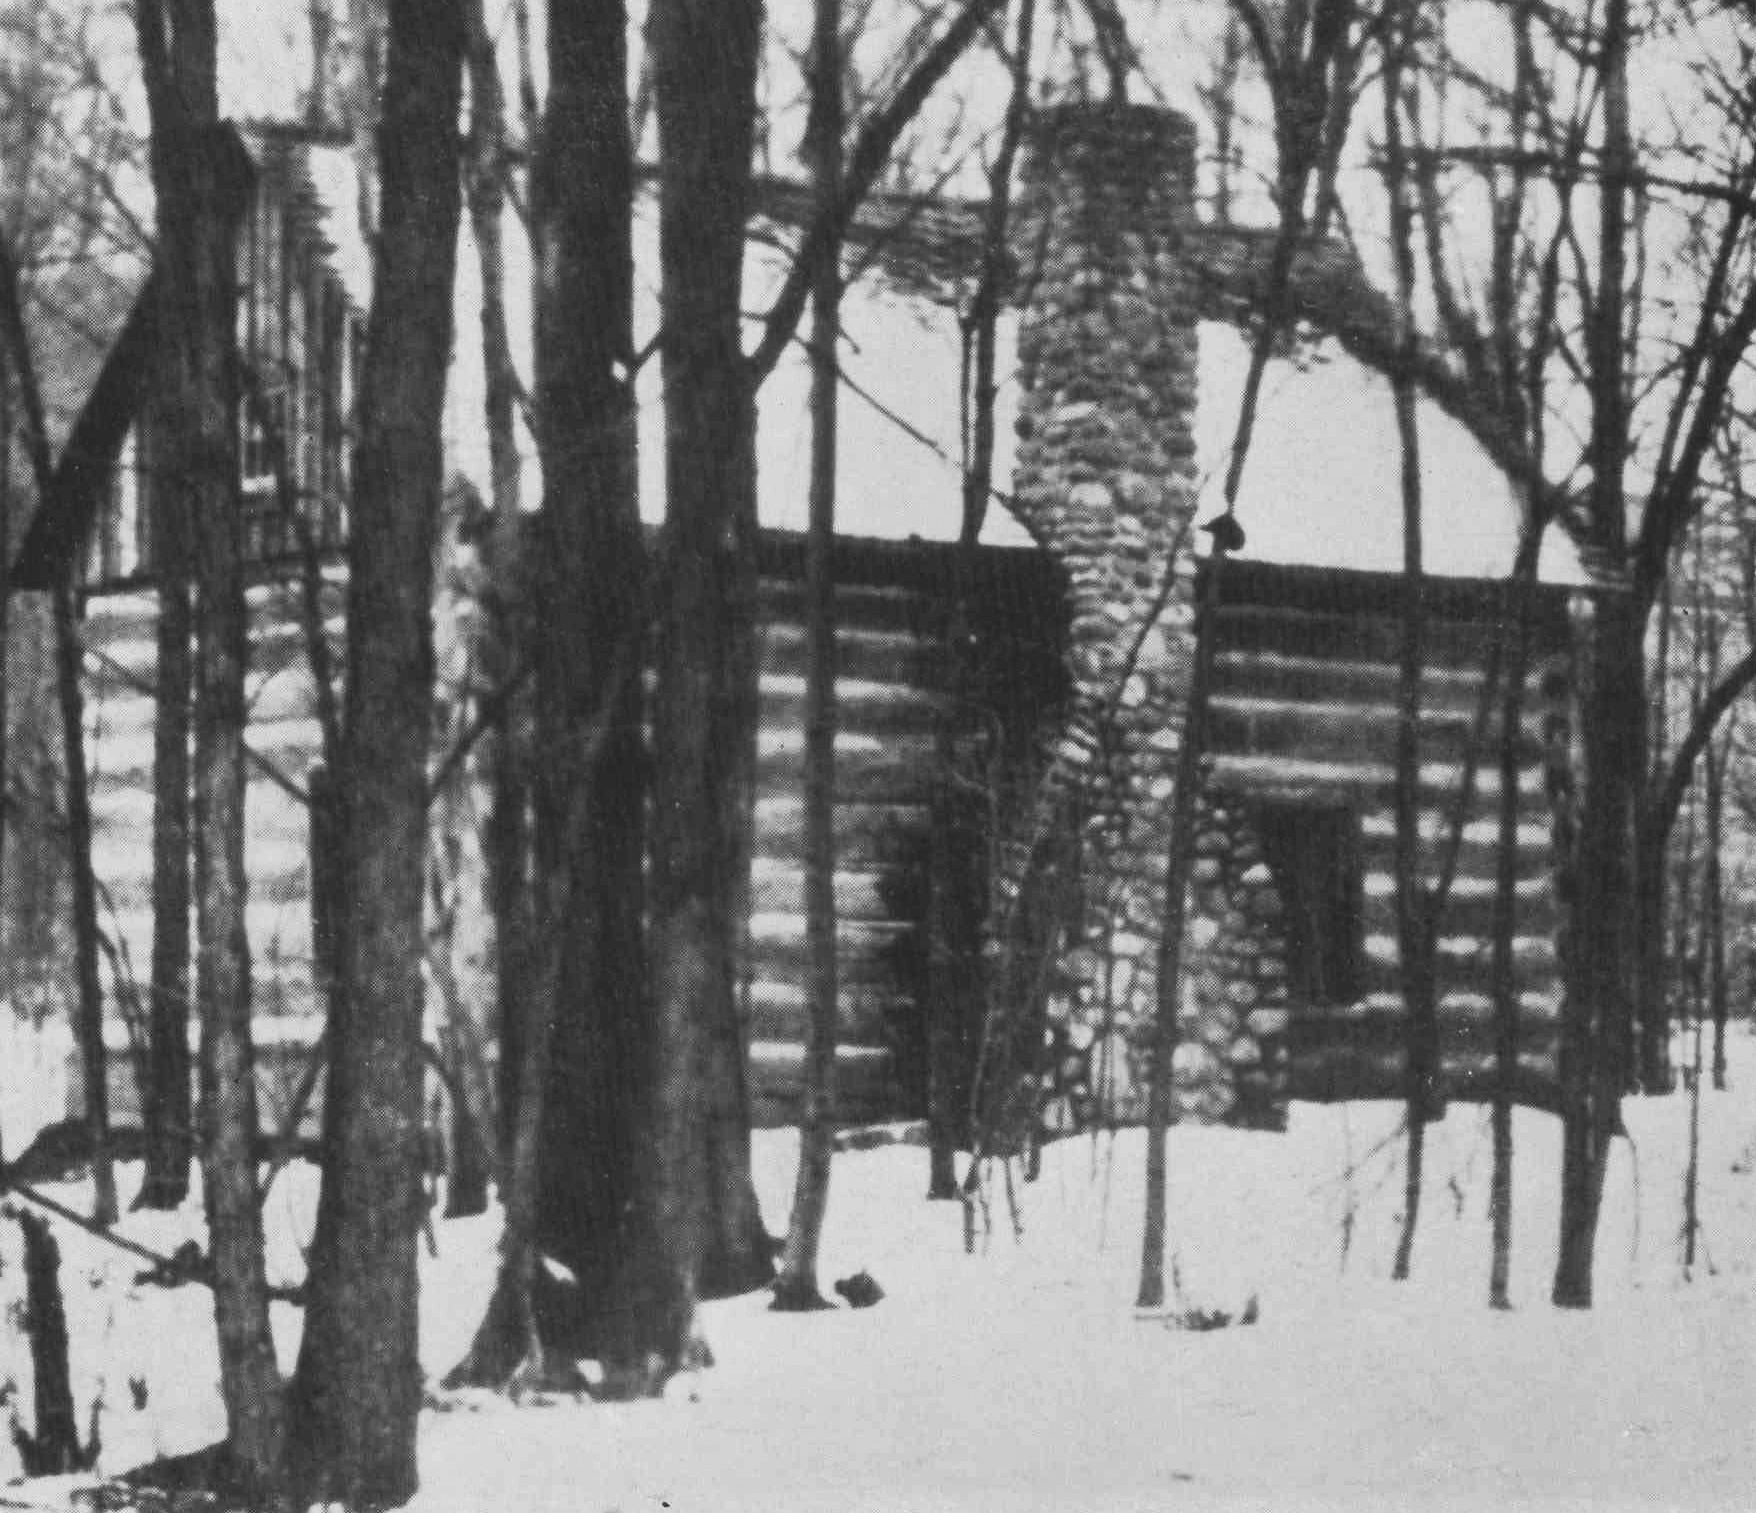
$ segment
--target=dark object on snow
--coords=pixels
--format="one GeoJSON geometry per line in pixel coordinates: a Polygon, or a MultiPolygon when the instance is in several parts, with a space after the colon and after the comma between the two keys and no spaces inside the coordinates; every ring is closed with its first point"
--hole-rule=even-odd
{"type": "Polygon", "coordinates": [[[173,1288],[191,1283],[211,1284],[211,1271],[208,1260],[199,1243],[192,1239],[185,1241],[165,1260],[136,1274],[135,1285],[153,1285],[173,1288]]]}
{"type": "Polygon", "coordinates": [[[871,1307],[881,1301],[885,1294],[882,1288],[868,1272],[862,1271],[834,1283],[834,1291],[847,1301],[849,1307],[857,1309],[871,1307]]]}
{"type": "Polygon", "coordinates": [[[1259,1302],[1256,1294],[1251,1294],[1240,1312],[1235,1316],[1223,1309],[1192,1308],[1177,1316],[1174,1321],[1177,1326],[1191,1332],[1207,1332],[1234,1326],[1251,1326],[1259,1321],[1259,1302]]]}

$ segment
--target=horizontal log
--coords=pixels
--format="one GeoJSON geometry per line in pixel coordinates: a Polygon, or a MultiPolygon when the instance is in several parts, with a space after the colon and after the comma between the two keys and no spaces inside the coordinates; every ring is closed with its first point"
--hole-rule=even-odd
{"type": "MultiPolygon", "coordinates": [[[[833,818],[837,867],[874,870],[917,860],[923,865],[929,816],[925,805],[853,803],[836,805],[833,818]]],[[[756,802],[756,855],[767,862],[802,862],[804,855],[804,816],[802,799],[791,795],[761,795],[756,802]]]]}
{"type": "MultiPolygon", "coordinates": [[[[838,625],[836,637],[836,667],[838,678],[903,684],[918,687],[935,687],[943,677],[946,654],[939,642],[910,630],[894,630],[838,625]]],[[[761,628],[761,670],[774,675],[806,676],[809,668],[809,641],[802,623],[774,620],[761,628]]]]}
{"type": "MultiPolygon", "coordinates": [[[[143,841],[142,845],[107,846],[96,861],[103,892],[101,904],[122,911],[151,908],[151,847],[143,841]]],[[[251,897],[290,900],[308,895],[308,848],[303,844],[289,845],[283,843],[249,847],[247,861],[251,897]]]]}
{"type": "MultiPolygon", "coordinates": [[[[1442,994],[1453,990],[1486,995],[1492,987],[1492,953],[1475,937],[1453,936],[1439,940],[1436,965],[1442,994]]],[[[1558,967],[1552,936],[1522,936],[1514,940],[1513,977],[1519,991],[1545,991],[1556,979],[1558,967]]],[[[1401,987],[1399,956],[1395,935],[1368,934],[1360,963],[1365,995],[1400,993],[1401,987]]]]}
{"type": "MultiPolygon", "coordinates": [[[[1491,889],[1462,891],[1454,885],[1441,912],[1440,929],[1441,935],[1473,939],[1486,945],[1491,939],[1495,902],[1491,889]]],[[[1539,935],[1550,938],[1560,922],[1560,911],[1549,876],[1543,875],[1523,882],[1515,899],[1514,916],[1516,933],[1523,936],[1539,935]]],[[[1379,892],[1368,888],[1363,901],[1362,920],[1367,933],[1393,933],[1396,928],[1395,898],[1389,891],[1379,892]]],[[[1368,880],[1375,885],[1391,880],[1388,874],[1374,873],[1368,880]]],[[[1491,883],[1490,879],[1470,879],[1491,883]]]]}
{"type": "MultiPolygon", "coordinates": [[[[904,632],[921,635],[934,635],[939,614],[931,600],[914,589],[894,586],[876,586],[843,581],[836,584],[835,613],[838,627],[904,632]]],[[[758,614],[765,623],[788,622],[801,623],[805,616],[803,582],[764,576],[759,585],[758,614]]]]}
{"type": "MultiPolygon", "coordinates": [[[[1401,653],[1402,629],[1396,614],[1341,613],[1259,604],[1222,606],[1216,624],[1216,653],[1240,652],[1310,657],[1347,662],[1397,664],[1401,653]]],[[[1499,633],[1495,626],[1467,620],[1435,619],[1428,622],[1423,639],[1424,661],[1431,667],[1465,669],[1486,667],[1499,633]]]]}
{"type": "MultiPolygon", "coordinates": [[[[932,732],[947,706],[944,698],[907,685],[842,679],[837,688],[837,722],[839,730],[877,735],[932,732]]],[[[796,676],[763,674],[760,686],[760,717],[764,727],[803,727],[807,680],[796,676]]]]}
{"type": "MultiPolygon", "coordinates": [[[[123,786],[93,785],[92,800],[95,845],[150,847],[153,796],[149,788],[138,784],[123,786]]],[[[300,841],[308,835],[308,816],[305,806],[260,774],[252,772],[246,808],[246,851],[265,845],[300,841]]]]}
{"type": "MultiPolygon", "coordinates": [[[[1287,1085],[1289,1096],[1296,1101],[1320,1103],[1367,1100],[1402,1101],[1407,1093],[1401,1053],[1363,1053],[1342,1048],[1292,1057],[1288,1064],[1287,1085]]],[[[1496,1096],[1499,1080],[1498,1068],[1490,1057],[1447,1059],[1441,1071],[1439,1091],[1442,1098],[1459,1102],[1486,1102],[1496,1096]]],[[[1559,1105],[1558,1074],[1553,1056],[1535,1052],[1520,1055],[1513,1081],[1513,1099],[1517,1105],[1553,1112],[1559,1105]]]]}
{"type": "MultiPolygon", "coordinates": [[[[86,597],[84,624],[87,635],[150,636],[156,620],[158,596],[156,591],[133,587],[118,591],[95,592],[86,597]]],[[[245,585],[246,609],[251,620],[297,621],[303,594],[302,568],[265,578],[258,578],[245,585]]],[[[322,595],[327,614],[342,614],[346,596],[346,569],[338,564],[326,564],[322,571],[322,595]]]]}
{"type": "MultiPolygon", "coordinates": [[[[892,919],[894,906],[890,894],[895,890],[889,874],[881,869],[859,870],[838,866],[834,880],[837,917],[844,920],[881,921],[892,919]]],[[[806,870],[802,864],[759,857],[752,869],[752,892],[755,908],[762,912],[804,914],[806,870]]]]}
{"type": "MultiPolygon", "coordinates": [[[[917,943],[914,931],[894,928],[880,933],[865,926],[838,931],[837,973],[843,992],[894,994],[903,990],[908,961],[917,943]]],[[[765,982],[803,986],[809,982],[810,966],[807,946],[802,934],[783,936],[752,936],[749,943],[750,970],[754,978],[765,982]]]]}
{"type": "MultiPolygon", "coordinates": [[[[834,797],[841,802],[909,803],[926,801],[935,759],[934,739],[931,735],[909,732],[878,735],[842,730],[835,739],[834,797]]],[[[757,780],[760,792],[800,792],[805,778],[804,737],[802,730],[769,727],[759,735],[757,780]]]]}
{"type": "MultiPolygon", "coordinates": [[[[1293,1017],[1285,1042],[1292,1061],[1344,1051],[1362,1054],[1403,1056],[1409,1034],[1404,1013],[1386,1011],[1317,1020],[1300,1013],[1293,1017]]],[[[1441,1062],[1446,1064],[1494,1057],[1496,1049],[1496,1028],[1490,1016],[1448,1013],[1442,1007],[1438,1017],[1441,1062]]],[[[1559,1042],[1559,1023],[1554,1017],[1540,1018],[1521,1013],[1518,1040],[1520,1056],[1554,1056],[1559,1042]]]]}
{"type": "MultiPolygon", "coordinates": [[[[152,724],[150,714],[140,724],[118,729],[101,726],[87,729],[87,748],[92,795],[132,788],[151,790],[154,768],[152,724]]],[[[293,717],[251,724],[246,734],[246,748],[280,775],[303,788],[312,767],[319,762],[322,735],[315,718],[293,717]]],[[[247,780],[274,785],[268,774],[247,761],[247,780]]]]}
{"type": "MultiPolygon", "coordinates": [[[[1302,701],[1226,694],[1212,700],[1208,733],[1211,749],[1217,753],[1294,757],[1311,760],[1394,764],[1402,715],[1393,704],[1302,701]]],[[[1422,762],[1461,763],[1466,752],[1474,749],[1485,766],[1497,760],[1499,720],[1492,720],[1485,737],[1477,732],[1473,715],[1464,711],[1436,709],[1424,711],[1420,720],[1420,754],[1422,762]]],[[[1532,767],[1541,760],[1537,721],[1532,720],[1519,746],[1521,766],[1532,767]]]]}
{"type": "MultiPolygon", "coordinates": [[[[870,1047],[839,1047],[836,1060],[836,1117],[839,1122],[869,1122],[877,1118],[894,1116],[903,1101],[895,1083],[893,1057],[886,1051],[870,1047]]],[[[752,1041],[749,1065],[749,1087],[754,1125],[769,1128],[797,1124],[802,1103],[802,1050],[792,1043],[752,1041]]]]}
{"type": "MultiPolygon", "coordinates": [[[[749,1039],[804,1046],[810,1014],[807,991],[799,984],[757,980],[749,986],[749,1039]]],[[[893,1028],[915,1012],[911,1002],[895,995],[874,991],[850,990],[844,983],[838,997],[837,1036],[839,1046],[887,1047],[893,1028]]]]}
{"type": "MultiPolygon", "coordinates": [[[[1212,688],[1215,698],[1246,697],[1326,703],[1395,705],[1400,698],[1400,669],[1396,662],[1362,662],[1301,655],[1231,651],[1215,653],[1212,688]]],[[[1479,665],[1460,668],[1430,667],[1423,669],[1420,685],[1422,709],[1474,716],[1479,706],[1484,671],[1479,665]]],[[[1535,709],[1535,677],[1526,706],[1535,709]]]]}
{"type": "MultiPolygon", "coordinates": [[[[1521,795],[1521,818],[1517,828],[1518,876],[1523,882],[1552,876],[1552,836],[1542,802],[1521,795]]],[[[1465,825],[1459,846],[1458,865],[1460,878],[1492,879],[1500,850],[1500,828],[1497,815],[1484,812],[1489,806],[1477,803],[1465,825]]],[[[1386,808],[1361,813],[1358,820],[1362,859],[1370,876],[1393,877],[1396,830],[1395,818],[1386,808]]],[[[1452,816],[1442,808],[1427,808],[1420,816],[1423,859],[1437,858],[1440,845],[1447,842],[1452,828],[1452,816]]]]}
{"type": "MultiPolygon", "coordinates": [[[[311,959],[311,910],[304,889],[288,897],[258,896],[253,892],[245,907],[246,926],[254,966],[273,971],[272,962],[289,961],[303,968],[311,959]]],[[[100,903],[99,926],[114,939],[125,943],[135,971],[142,974],[148,970],[154,920],[150,907],[108,909],[100,903]]]]}
{"type": "MultiPolygon", "coordinates": [[[[1354,804],[1387,807],[1395,786],[1394,768],[1389,762],[1312,760],[1299,757],[1245,755],[1221,751],[1213,755],[1211,773],[1214,786],[1239,795],[1323,803],[1354,804]]],[[[1431,805],[1454,794],[1462,778],[1461,764],[1427,761],[1422,764],[1418,792],[1422,803],[1431,805]]],[[[1477,769],[1474,786],[1473,817],[1490,818],[1499,788],[1498,771],[1489,765],[1477,769]]],[[[1519,793],[1540,802],[1544,795],[1544,773],[1533,767],[1520,774],[1519,793]]]]}

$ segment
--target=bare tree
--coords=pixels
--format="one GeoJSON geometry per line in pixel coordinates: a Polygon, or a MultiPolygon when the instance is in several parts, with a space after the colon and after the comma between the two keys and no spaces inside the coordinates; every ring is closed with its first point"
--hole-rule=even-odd
{"type": "MultiPolygon", "coordinates": [[[[70,871],[72,880],[77,1004],[75,1022],[85,1081],[84,1104],[94,1183],[94,1221],[103,1227],[114,1223],[119,1213],[109,1141],[108,1074],[103,1032],[103,997],[99,975],[95,888],[92,869],[89,783],[86,770],[80,673],[81,654],[69,564],[54,587],[56,677],[64,754],[70,871]]],[[[0,319],[24,411],[26,437],[39,496],[46,497],[55,486],[55,469],[40,386],[26,328],[19,272],[8,239],[0,235],[0,319]]]]}
{"type": "Polygon", "coordinates": [[[414,1438],[421,1394],[417,1322],[417,1238],[421,1206],[423,867],[433,682],[431,611],[435,547],[443,490],[441,423],[451,340],[455,250],[461,218],[459,111],[467,26],[461,0],[391,0],[379,156],[381,190],[349,547],[347,678],[341,766],[342,848],[338,999],[330,1041],[324,1120],[325,1161],[310,1273],[310,1300],[289,1408],[290,1481],[299,1498],[385,1506],[407,1501],[418,1485],[414,1438]]]}
{"type": "Polygon", "coordinates": [[[245,615],[239,484],[236,237],[249,201],[253,172],[242,142],[218,118],[217,23],[211,0],[143,5],[137,16],[139,47],[152,121],[151,159],[158,217],[158,327],[168,335],[161,361],[161,466],[168,485],[187,491],[190,532],[200,543],[194,569],[201,604],[196,620],[194,803],[197,1001],[201,1024],[202,1158],[229,1450],[243,1489],[262,1499],[279,1486],[283,1429],[281,1387],[269,1322],[255,1159],[256,1105],[243,856],[245,615]]]}
{"type": "Polygon", "coordinates": [[[1421,880],[1419,791],[1421,684],[1424,662],[1423,502],[1416,392],[1405,366],[1416,340],[1414,305],[1416,291],[1415,210],[1407,173],[1403,118],[1409,107],[1403,80],[1418,19],[1417,4],[1396,6],[1387,20],[1382,85],[1385,177],[1395,278],[1393,305],[1403,359],[1392,385],[1400,451],[1403,554],[1394,808],[1396,827],[1395,865],[1397,938],[1406,1017],[1406,1152],[1403,1213],[1391,1278],[1404,1281],[1410,1274],[1422,1192],[1426,1124],[1436,1115],[1439,1059],[1435,966],[1438,912],[1421,880]]]}
{"type": "Polygon", "coordinates": [[[662,592],[653,745],[656,756],[649,940],[659,1072],[654,1128],[658,1172],[653,1197],[664,1263],[659,1281],[668,1327],[661,1354],[673,1370],[694,1356],[694,1302],[721,1235],[735,1248],[718,1258],[723,1269],[756,1282],[769,1273],[765,1242],[748,1178],[742,1058],[736,978],[747,893],[749,808],[755,727],[754,599],[755,591],[754,389],[741,352],[740,301],[762,7],[750,0],[719,6],[711,17],[680,0],[658,0],[647,22],[660,150],[660,240],[669,560],[662,592]]]}
{"type": "MultiPolygon", "coordinates": [[[[841,283],[840,248],[819,261],[813,293],[810,409],[812,430],[810,493],[806,553],[807,688],[805,770],[806,926],[809,1000],[797,1170],[792,1213],[771,1306],[788,1312],[828,1308],[817,1279],[817,1258],[829,1195],[833,1139],[838,1002],[834,835],[836,700],[836,629],[834,560],[841,283]]],[[[831,210],[840,195],[843,126],[841,8],[839,0],[816,0],[809,141],[818,213],[831,210]]]]}

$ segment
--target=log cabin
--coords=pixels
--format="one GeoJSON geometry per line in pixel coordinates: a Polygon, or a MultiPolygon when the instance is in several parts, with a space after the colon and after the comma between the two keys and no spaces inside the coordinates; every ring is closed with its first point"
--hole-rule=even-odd
{"type": "MultiPolygon", "coordinates": [[[[1137,1117],[1163,921],[1166,830],[1206,572],[1195,527],[1211,517],[1269,238],[1200,219],[1189,121],[1160,107],[1072,106],[1045,114],[1027,156],[1004,348],[1002,477],[1011,480],[972,560],[957,561],[958,302],[967,292],[980,207],[872,205],[854,229],[866,274],[849,298],[851,410],[839,465],[845,537],[838,548],[837,896],[842,957],[840,1116],[855,1123],[922,1113],[934,1015],[953,1017],[965,1075],[999,1036],[1040,1119],[1057,1126],[1137,1117]],[[977,985],[946,997],[931,965],[927,921],[934,890],[961,900],[952,939],[977,985]],[[954,622],[967,637],[959,663],[948,648],[954,622]]],[[[1401,1096],[1407,1043],[1394,920],[1392,781],[1400,629],[1395,435],[1386,387],[1370,373],[1384,309],[1351,259],[1323,246],[1300,250],[1289,304],[1299,325],[1278,347],[1237,513],[1249,541],[1214,585],[1214,673],[1174,1070],[1177,1118],[1279,1128],[1289,1100],[1401,1096]]],[[[247,425],[242,490],[252,561],[250,912],[267,1117],[284,1107],[317,1025],[307,780],[319,756],[305,564],[320,563],[320,618],[338,648],[351,398],[365,301],[343,153],[270,128],[253,136],[258,200],[243,253],[245,349],[275,418],[247,425]]],[[[1455,879],[1438,930],[1440,1091],[1481,1098],[1494,1083],[1486,943],[1497,835],[1497,741],[1486,698],[1514,623],[1528,629],[1532,679],[1520,749],[1517,851],[1518,1097],[1552,1103],[1559,997],[1548,781],[1565,726],[1571,620],[1583,589],[1563,550],[1545,556],[1546,585],[1506,584],[1519,515],[1507,483],[1431,402],[1425,404],[1429,572],[1419,780],[1424,868],[1435,872],[1455,827],[1455,879]]],[[[744,1003],[757,1122],[789,1123],[797,1106],[804,1019],[801,837],[803,364],[789,360],[764,392],[760,425],[763,654],[757,843],[744,1003]]],[[[84,550],[88,740],[116,1003],[148,953],[153,587],[150,444],[138,443],[84,550]]],[[[480,363],[465,302],[448,423],[459,473],[481,473],[480,363]]],[[[443,972],[452,989],[486,991],[481,929],[443,972]]],[[[765,184],[759,219],[785,226],[804,214],[796,190],[765,184]]],[[[752,238],[752,305],[779,274],[771,236],[752,238]]],[[[656,430],[644,433],[642,496],[663,499],[656,430]]],[[[659,397],[643,390],[642,427],[658,423],[659,397]]],[[[133,1094],[124,1068],[115,1093],[125,1115],[133,1094]]]]}

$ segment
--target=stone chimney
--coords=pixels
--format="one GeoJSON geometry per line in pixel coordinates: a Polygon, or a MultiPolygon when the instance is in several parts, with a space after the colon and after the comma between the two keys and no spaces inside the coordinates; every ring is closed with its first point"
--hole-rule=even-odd
{"type": "Polygon", "coordinates": [[[1163,882],[1169,815],[1194,647],[1193,531],[1196,491],[1193,427],[1198,358],[1195,293],[1180,246],[1193,220],[1195,130],[1189,119],[1160,107],[1101,103],[1064,106],[1045,113],[1030,144],[1021,196],[1021,395],[1014,497],[1019,518],[1064,571],[1069,593],[1071,707],[1052,759],[1084,818],[1085,921],[1082,939],[1063,963],[1075,986],[1060,1011],[1076,1043],[1108,1049],[1116,1114],[1138,1113],[1144,1068],[1136,1050],[1155,1010],[1156,956],[1166,910],[1163,882]]]}

